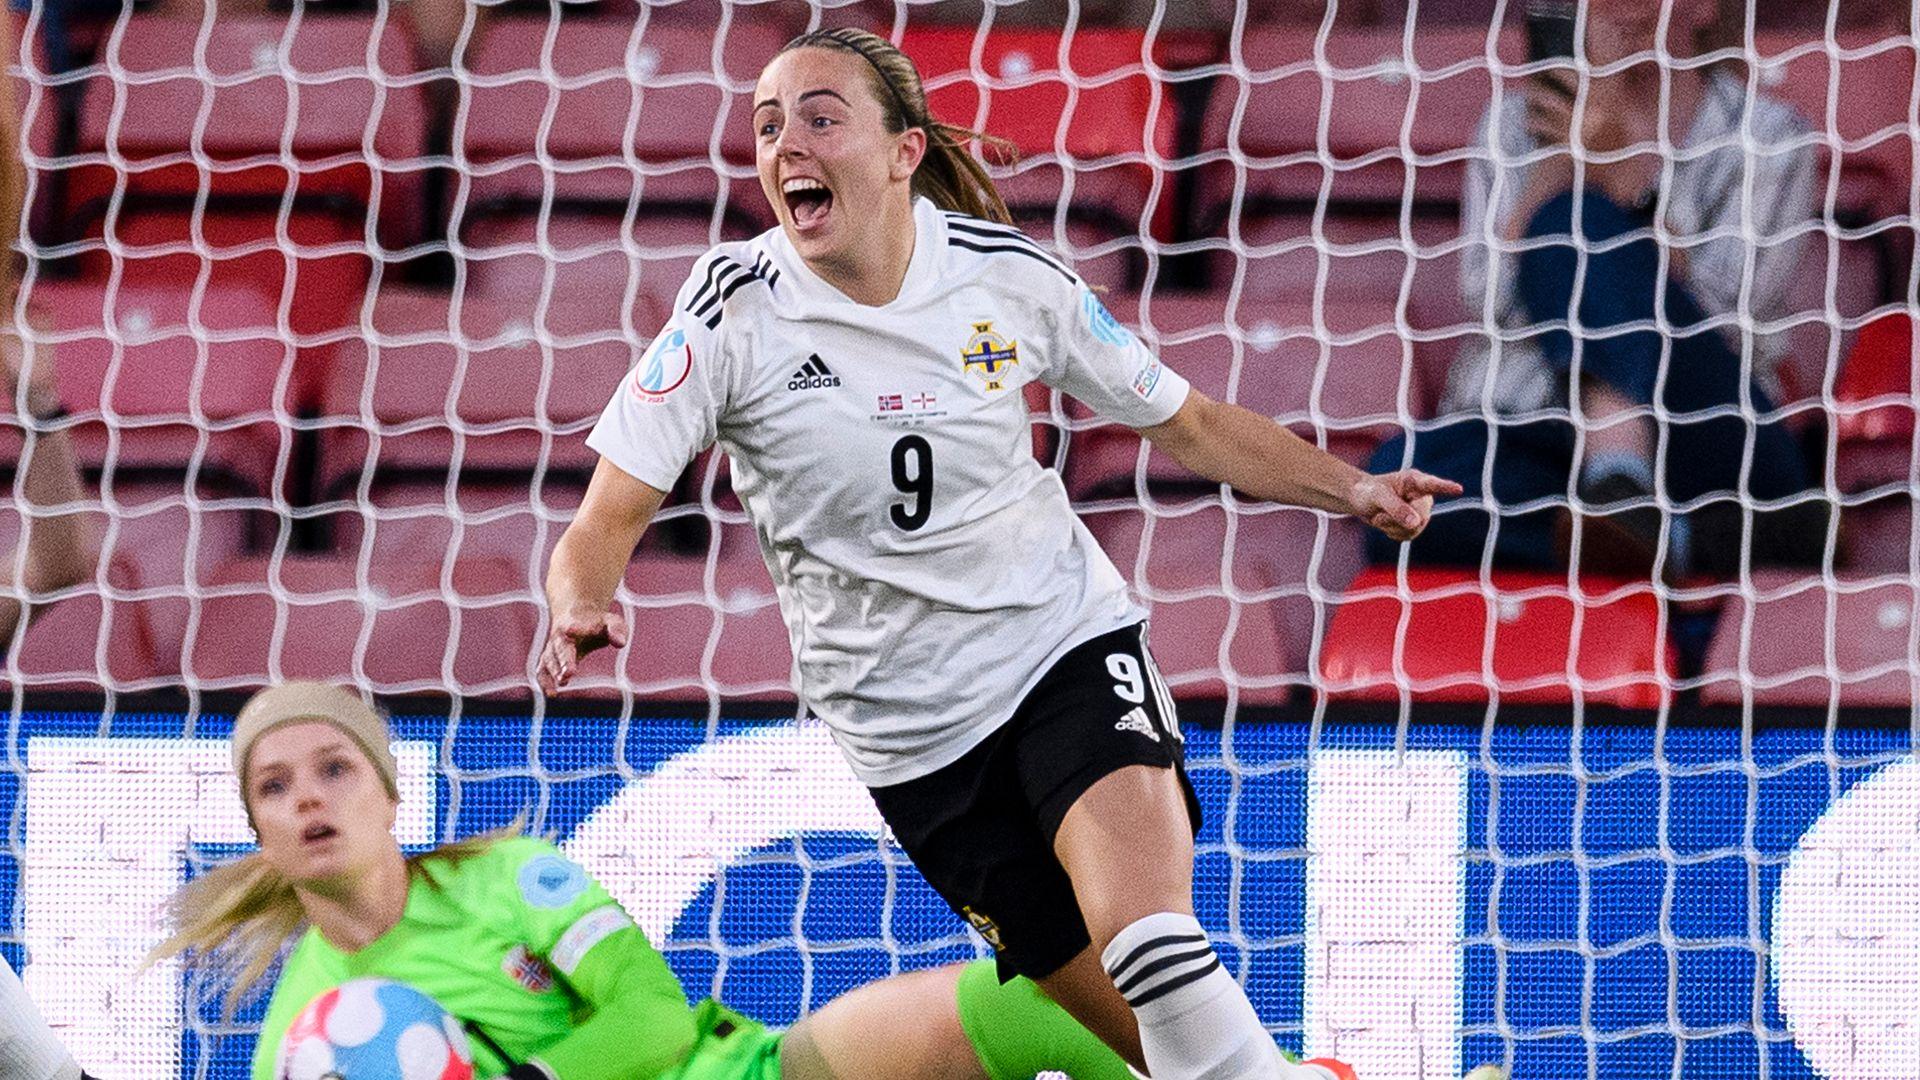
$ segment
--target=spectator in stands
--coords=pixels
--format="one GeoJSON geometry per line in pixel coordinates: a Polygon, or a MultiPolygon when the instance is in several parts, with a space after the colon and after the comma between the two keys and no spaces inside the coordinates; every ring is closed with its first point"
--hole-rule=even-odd
{"type": "MultiPolygon", "coordinates": [[[[1489,334],[1468,348],[1450,373],[1438,426],[1382,446],[1375,469],[1412,466],[1465,482],[1468,493],[1441,509],[1408,556],[1417,563],[1479,566],[1488,542],[1497,566],[1563,568],[1578,524],[1585,570],[1643,575],[1659,564],[1668,576],[1734,573],[1743,545],[1741,493],[1758,502],[1793,500],[1788,509],[1756,516],[1750,541],[1756,563],[1816,559],[1825,539],[1825,506],[1803,497],[1810,476],[1800,447],[1774,412],[1786,335],[1758,331],[1782,315],[1814,207],[1815,158],[1806,123],[1789,105],[1750,91],[1741,65],[1663,66],[1655,59],[1666,10],[1665,47],[1677,59],[1699,56],[1739,39],[1742,3],[1679,5],[1634,1],[1585,7],[1585,53],[1595,72],[1582,81],[1568,65],[1532,77],[1523,91],[1498,97],[1482,126],[1463,201],[1462,289],[1469,311],[1485,314],[1489,334]]],[[[1374,547],[1377,562],[1397,558],[1397,544],[1374,547]]]]}
{"type": "Polygon", "coordinates": [[[15,486],[22,523],[21,539],[0,564],[0,646],[11,641],[23,617],[19,593],[32,597],[79,584],[94,574],[93,544],[78,507],[85,497],[67,432],[50,426],[66,415],[54,387],[51,349],[33,349],[11,332],[0,337],[0,355],[5,361],[6,391],[13,408],[38,431],[20,458],[15,486]],[[50,510],[65,507],[65,512],[48,514],[50,510]]]}
{"type": "MultiPolygon", "coordinates": [[[[0,231],[8,242],[0,255],[0,350],[9,402],[22,418],[30,418],[38,434],[31,438],[18,461],[12,492],[22,513],[22,537],[0,565],[0,646],[10,643],[22,619],[21,592],[30,597],[77,584],[93,573],[92,545],[77,510],[55,516],[35,517],[49,507],[74,506],[83,499],[80,478],[67,432],[46,428],[66,414],[55,389],[51,350],[32,350],[11,328],[19,275],[13,243],[21,223],[25,181],[19,150],[20,134],[11,79],[0,80],[0,231]]],[[[0,9],[0,66],[11,66],[17,38],[11,13],[0,9]]]]}

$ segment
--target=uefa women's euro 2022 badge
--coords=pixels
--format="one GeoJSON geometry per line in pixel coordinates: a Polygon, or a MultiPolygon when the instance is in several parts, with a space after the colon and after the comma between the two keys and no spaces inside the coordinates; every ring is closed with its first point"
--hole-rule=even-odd
{"type": "Polygon", "coordinates": [[[1003,389],[1010,368],[1019,363],[1017,342],[1009,340],[994,332],[991,320],[973,322],[974,331],[961,351],[963,369],[982,379],[988,392],[1003,389]]]}
{"type": "Polygon", "coordinates": [[[659,403],[684,382],[690,373],[693,361],[693,353],[684,330],[670,324],[659,336],[640,363],[634,369],[630,384],[631,393],[642,402],[659,403]]]}

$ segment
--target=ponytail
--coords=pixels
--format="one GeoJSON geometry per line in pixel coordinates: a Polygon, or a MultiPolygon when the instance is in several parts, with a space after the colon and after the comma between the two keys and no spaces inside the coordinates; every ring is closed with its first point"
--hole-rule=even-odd
{"type": "Polygon", "coordinates": [[[976,142],[1009,163],[1017,155],[1011,142],[941,122],[929,114],[923,81],[912,60],[886,39],[864,30],[842,28],[808,33],[789,42],[781,52],[807,47],[835,48],[859,55],[872,68],[875,96],[882,106],[886,128],[895,134],[918,126],[927,134],[927,150],[911,181],[911,189],[941,208],[1005,224],[1012,224],[1012,216],[984,164],[968,148],[976,142]]]}
{"type": "MultiPolygon", "coordinates": [[[[231,1020],[238,1007],[251,997],[290,939],[306,925],[306,912],[296,888],[258,851],[206,871],[179,889],[167,907],[167,921],[173,933],[145,959],[143,967],[175,956],[226,985],[223,1018],[231,1020]]],[[[437,888],[436,871],[453,867],[488,850],[495,843],[523,832],[525,817],[501,828],[452,842],[406,859],[409,883],[417,875],[437,888]]]]}
{"type": "Polygon", "coordinates": [[[177,891],[166,912],[173,934],[149,954],[146,965],[177,956],[226,983],[225,1018],[230,1020],[240,1003],[251,995],[286,943],[305,922],[304,906],[291,883],[258,851],[203,873],[177,891]]]}

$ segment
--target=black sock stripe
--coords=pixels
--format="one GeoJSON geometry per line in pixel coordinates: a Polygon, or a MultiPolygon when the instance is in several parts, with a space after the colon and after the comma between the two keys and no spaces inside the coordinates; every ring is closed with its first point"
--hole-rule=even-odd
{"type": "Polygon", "coordinates": [[[1125,975],[1130,967],[1144,956],[1161,949],[1208,942],[1204,934],[1172,934],[1155,938],[1142,944],[1116,964],[1107,969],[1110,977],[1117,981],[1125,975]]]}
{"type": "Polygon", "coordinates": [[[1216,956],[1209,964],[1171,979],[1131,1000],[1129,1004],[1137,1010],[1167,994],[1173,992],[1209,975],[1216,970],[1220,970],[1222,966],[1216,956]]]}
{"type": "Polygon", "coordinates": [[[1131,975],[1123,982],[1118,982],[1117,988],[1123,996],[1127,996],[1133,991],[1139,988],[1154,975],[1186,963],[1213,955],[1211,944],[1204,944],[1198,948],[1187,952],[1162,956],[1147,964],[1131,975]]]}

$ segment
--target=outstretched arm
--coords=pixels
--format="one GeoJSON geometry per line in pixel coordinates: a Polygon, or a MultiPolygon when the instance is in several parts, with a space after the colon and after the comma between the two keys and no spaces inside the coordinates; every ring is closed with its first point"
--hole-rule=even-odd
{"type": "Polygon", "coordinates": [[[603,458],[598,466],[579,511],[556,546],[548,571],[546,590],[550,629],[537,672],[542,691],[554,694],[573,678],[580,658],[603,646],[623,647],[629,631],[624,618],[610,607],[636,544],[664,499],[664,492],[638,480],[603,458]]]}
{"type": "Polygon", "coordinates": [[[1434,497],[1456,495],[1463,489],[1456,483],[1413,470],[1371,475],[1312,445],[1270,419],[1233,404],[1215,401],[1194,389],[1169,421],[1142,430],[1143,435],[1188,469],[1261,500],[1351,514],[1399,541],[1410,540],[1424,530],[1434,497]]]}

